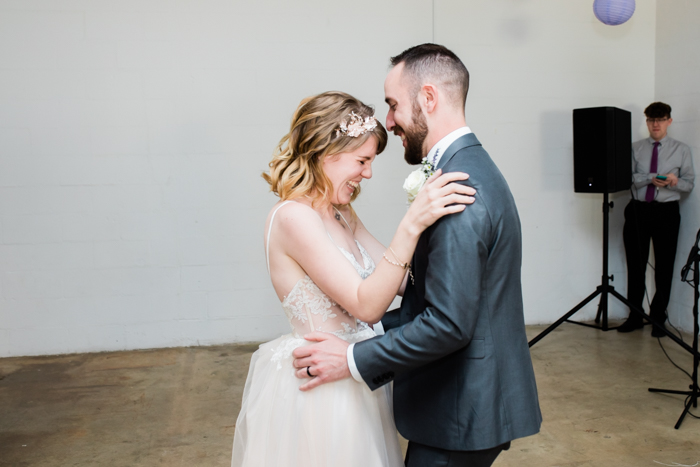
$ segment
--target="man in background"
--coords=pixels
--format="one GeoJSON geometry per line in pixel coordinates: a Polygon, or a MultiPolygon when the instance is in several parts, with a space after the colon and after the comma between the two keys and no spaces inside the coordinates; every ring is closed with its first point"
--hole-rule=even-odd
{"type": "MultiPolygon", "coordinates": [[[[691,152],[688,146],[668,136],[667,131],[672,122],[670,105],[655,101],[644,110],[650,137],[633,143],[633,171],[632,199],[625,209],[625,220],[623,235],[628,273],[628,300],[641,310],[645,292],[645,279],[651,239],[654,246],[656,291],[650,306],[650,317],[664,327],[667,316],[666,310],[670,297],[674,264],[680,223],[679,202],[682,192],[688,193],[694,188],[694,171],[691,152]]],[[[644,327],[643,317],[631,312],[628,319],[618,328],[618,332],[630,332],[644,327]]],[[[652,337],[665,337],[664,332],[654,327],[652,331],[652,337]]]]}

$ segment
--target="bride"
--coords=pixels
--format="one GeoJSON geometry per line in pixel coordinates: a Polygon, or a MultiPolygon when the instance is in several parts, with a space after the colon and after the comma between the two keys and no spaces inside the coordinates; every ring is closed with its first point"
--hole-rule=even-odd
{"type": "Polygon", "coordinates": [[[371,178],[373,158],[385,149],[387,132],[373,115],[373,109],[344,92],[328,92],[302,100],[293,117],[290,131],[280,142],[269,165],[271,171],[262,175],[281,200],[271,209],[265,230],[265,249],[272,283],[292,328],[291,333],[261,345],[252,357],[234,437],[232,467],[267,467],[396,467],[404,466],[392,415],[391,386],[387,385],[373,391],[349,378],[307,392],[300,391],[301,380],[296,378],[291,353],[296,347],[307,345],[303,335],[315,331],[331,333],[349,342],[355,342],[376,336],[371,324],[378,322],[396,295],[401,294],[410,269],[409,263],[420,234],[442,216],[461,211],[474,201],[474,188],[452,182],[468,178],[464,173],[436,174],[430,177],[402,220],[387,249],[370,234],[352,209],[351,203],[359,194],[361,180],[371,178]]]}

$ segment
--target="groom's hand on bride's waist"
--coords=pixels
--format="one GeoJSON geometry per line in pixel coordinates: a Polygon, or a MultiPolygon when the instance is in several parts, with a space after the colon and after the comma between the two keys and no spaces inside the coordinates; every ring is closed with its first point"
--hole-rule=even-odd
{"type": "Polygon", "coordinates": [[[296,369],[296,377],[309,380],[299,388],[304,392],[323,384],[351,377],[347,362],[347,350],[349,343],[331,334],[320,332],[314,332],[303,336],[307,340],[316,343],[296,348],[293,352],[294,359],[293,364],[296,369]]]}

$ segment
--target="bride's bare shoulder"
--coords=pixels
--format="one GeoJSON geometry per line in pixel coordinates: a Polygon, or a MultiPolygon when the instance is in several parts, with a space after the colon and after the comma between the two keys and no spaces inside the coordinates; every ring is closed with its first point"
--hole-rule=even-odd
{"type": "Polygon", "coordinates": [[[316,211],[306,204],[299,202],[292,201],[281,206],[284,202],[282,201],[273,206],[268,215],[266,225],[268,227],[273,214],[275,214],[275,222],[276,228],[287,234],[293,235],[299,232],[313,230],[323,227],[322,220],[316,211]]]}

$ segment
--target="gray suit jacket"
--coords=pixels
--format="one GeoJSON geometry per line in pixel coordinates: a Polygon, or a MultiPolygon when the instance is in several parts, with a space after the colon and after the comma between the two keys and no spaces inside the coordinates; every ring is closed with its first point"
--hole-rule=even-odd
{"type": "Polygon", "coordinates": [[[538,433],[541,419],[536,386],[525,330],[521,285],[521,228],[515,203],[505,179],[474,135],[467,134],[456,141],[445,151],[438,165],[444,172],[463,171],[471,176],[466,182],[477,189],[476,202],[460,213],[444,217],[424,232],[420,238],[412,262],[416,285],[408,283],[399,313],[394,311],[394,322],[386,321],[387,334],[356,344],[354,348],[355,363],[365,382],[373,389],[394,380],[394,411],[397,428],[405,438],[426,445],[449,450],[479,450],[494,447],[514,439],[538,433]]]}

